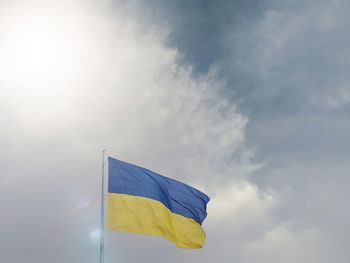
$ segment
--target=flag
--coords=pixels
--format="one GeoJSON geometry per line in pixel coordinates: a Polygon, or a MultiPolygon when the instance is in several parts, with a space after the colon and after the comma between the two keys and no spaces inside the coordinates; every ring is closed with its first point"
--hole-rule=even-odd
{"type": "Polygon", "coordinates": [[[109,230],[118,231],[130,232],[149,235],[161,236],[175,243],[178,248],[199,248],[203,247],[206,235],[202,227],[202,223],[207,215],[206,210],[206,206],[209,200],[208,196],[196,189],[181,182],[163,176],[144,168],[108,157],[108,205],[107,226],[109,230]]]}

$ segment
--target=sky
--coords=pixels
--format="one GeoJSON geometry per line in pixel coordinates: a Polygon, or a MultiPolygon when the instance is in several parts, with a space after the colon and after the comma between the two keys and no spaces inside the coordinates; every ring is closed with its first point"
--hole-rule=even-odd
{"type": "Polygon", "coordinates": [[[181,250],[162,238],[115,232],[106,232],[105,263],[202,262],[243,263],[254,262],[349,263],[350,220],[349,193],[350,97],[349,56],[350,2],[341,0],[269,0],[193,1],[127,0],[0,0],[0,208],[0,259],[4,262],[98,263],[99,251],[100,199],[102,150],[107,149],[108,155],[136,164],[192,185],[209,195],[208,216],[203,225],[207,235],[204,248],[197,250],[181,250]]]}

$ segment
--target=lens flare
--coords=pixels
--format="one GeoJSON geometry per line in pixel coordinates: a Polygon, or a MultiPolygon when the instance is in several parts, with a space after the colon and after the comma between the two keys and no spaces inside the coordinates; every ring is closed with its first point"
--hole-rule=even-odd
{"type": "Polygon", "coordinates": [[[89,234],[90,241],[94,242],[98,242],[100,239],[101,233],[99,229],[94,229],[90,231],[89,234]]]}
{"type": "Polygon", "coordinates": [[[77,204],[77,207],[83,209],[89,207],[91,203],[91,198],[89,196],[83,195],[84,196],[80,196],[77,204]]]}

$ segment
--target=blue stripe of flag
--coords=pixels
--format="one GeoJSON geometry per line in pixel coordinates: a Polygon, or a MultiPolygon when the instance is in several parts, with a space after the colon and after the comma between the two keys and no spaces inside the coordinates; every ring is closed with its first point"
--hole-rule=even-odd
{"type": "Polygon", "coordinates": [[[163,176],[144,168],[109,157],[108,160],[109,178],[108,185],[108,192],[112,193],[125,194],[150,198],[161,202],[172,212],[196,220],[201,225],[207,214],[206,211],[206,206],[210,199],[207,195],[196,189],[183,183],[167,177],[163,176]]]}

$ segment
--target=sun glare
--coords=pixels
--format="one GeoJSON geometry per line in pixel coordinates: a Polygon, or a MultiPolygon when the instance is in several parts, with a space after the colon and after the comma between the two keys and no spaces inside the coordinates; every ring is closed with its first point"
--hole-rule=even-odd
{"type": "Polygon", "coordinates": [[[71,94],[73,89],[82,84],[83,79],[89,75],[89,71],[98,47],[95,40],[96,31],[93,26],[95,22],[84,8],[68,5],[58,5],[54,6],[11,5],[5,10],[0,10],[0,88],[4,95],[15,98],[13,103],[18,103],[28,111],[36,111],[43,115],[43,106],[48,111],[54,107],[58,108],[61,101],[65,101],[67,92],[71,94]]]}
{"type": "Polygon", "coordinates": [[[57,66],[58,59],[61,52],[59,48],[60,43],[59,42],[60,39],[56,39],[55,31],[56,33],[58,29],[52,28],[46,23],[40,23],[39,19],[28,18],[27,22],[23,21],[17,21],[19,22],[15,27],[13,33],[12,45],[10,53],[12,57],[13,66],[16,67],[21,76],[26,75],[31,75],[37,73],[46,73],[53,69],[56,64],[57,66]]]}
{"type": "Polygon", "coordinates": [[[4,41],[2,47],[6,59],[8,63],[7,68],[14,75],[19,78],[33,79],[38,77],[43,78],[51,77],[68,73],[71,69],[77,70],[82,48],[88,37],[88,33],[82,26],[80,21],[81,17],[75,17],[59,10],[36,10],[32,12],[28,12],[20,9],[15,11],[11,14],[7,15],[7,27],[2,37],[4,41]]]}

